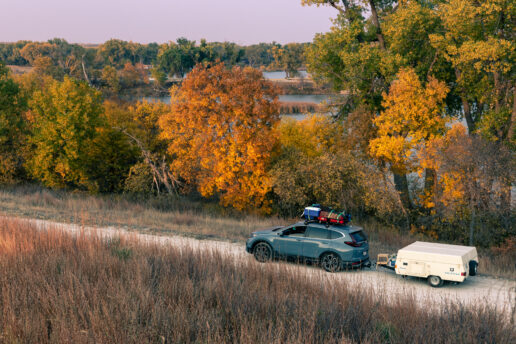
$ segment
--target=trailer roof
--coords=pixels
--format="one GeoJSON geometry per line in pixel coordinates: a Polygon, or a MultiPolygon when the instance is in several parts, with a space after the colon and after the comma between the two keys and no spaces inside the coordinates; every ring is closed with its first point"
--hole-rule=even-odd
{"type": "Polygon", "coordinates": [[[445,244],[424,242],[417,241],[401,249],[401,250],[409,252],[427,253],[436,254],[455,256],[462,256],[467,253],[471,252],[472,250],[476,250],[476,248],[471,246],[466,246],[445,244]]]}

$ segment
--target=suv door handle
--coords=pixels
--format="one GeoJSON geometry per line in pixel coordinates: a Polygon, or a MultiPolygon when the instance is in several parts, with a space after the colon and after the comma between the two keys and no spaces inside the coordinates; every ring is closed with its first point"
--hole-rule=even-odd
{"type": "Polygon", "coordinates": [[[296,241],[302,241],[302,239],[298,238],[296,238],[296,241]]]}

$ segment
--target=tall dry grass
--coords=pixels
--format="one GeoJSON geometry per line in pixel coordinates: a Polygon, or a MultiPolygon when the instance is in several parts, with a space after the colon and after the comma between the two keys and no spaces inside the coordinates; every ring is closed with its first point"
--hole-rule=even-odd
{"type": "Polygon", "coordinates": [[[284,343],[472,343],[476,342],[511,343],[516,342],[516,330],[507,321],[507,315],[489,306],[478,306],[470,309],[458,304],[450,304],[433,313],[423,311],[409,298],[390,304],[376,301],[369,290],[351,290],[342,285],[325,285],[282,268],[271,269],[267,266],[244,262],[236,264],[213,252],[198,252],[153,246],[125,238],[103,241],[94,236],[74,236],[54,230],[42,231],[13,220],[0,220],[0,239],[10,250],[0,250],[0,342],[15,343],[21,342],[34,343],[68,342],[73,343],[284,343]]]}

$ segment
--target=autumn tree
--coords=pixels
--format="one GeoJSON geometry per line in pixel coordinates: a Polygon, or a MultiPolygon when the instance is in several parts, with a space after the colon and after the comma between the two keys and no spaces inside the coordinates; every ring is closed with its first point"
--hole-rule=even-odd
{"type": "Polygon", "coordinates": [[[120,79],[118,75],[117,71],[114,67],[110,66],[105,66],[102,71],[102,80],[106,83],[112,93],[116,94],[120,91],[121,87],[120,83],[120,79]]]}
{"type": "Polygon", "coordinates": [[[148,83],[147,71],[144,69],[143,65],[139,63],[135,65],[128,62],[124,66],[124,67],[120,72],[121,80],[124,86],[128,88],[137,86],[141,84],[148,83]]]}
{"type": "MultiPolygon", "coordinates": [[[[424,87],[413,69],[402,69],[397,75],[397,80],[392,83],[388,94],[383,95],[384,100],[382,104],[385,110],[381,112],[379,116],[374,119],[374,123],[377,127],[377,137],[370,141],[370,151],[372,156],[389,164],[395,177],[417,170],[419,166],[417,154],[424,148],[428,141],[444,134],[446,124],[449,119],[444,111],[444,103],[448,90],[445,84],[432,77],[424,87]]],[[[396,183],[404,206],[410,209],[411,203],[406,182],[401,181],[396,183]],[[404,188],[399,188],[400,184],[404,188]]]]}
{"type": "Polygon", "coordinates": [[[455,124],[445,136],[435,138],[424,148],[422,164],[435,170],[439,175],[435,200],[432,206],[434,214],[442,217],[449,222],[467,222],[467,230],[460,233],[459,239],[471,245],[481,244],[486,245],[498,243],[507,236],[515,236],[514,226],[510,225],[511,214],[504,213],[505,209],[499,206],[503,200],[503,185],[514,183],[515,162],[512,154],[503,143],[485,140],[478,136],[469,136],[463,124],[455,124]],[[496,213],[499,219],[508,218],[508,221],[492,221],[486,224],[485,219],[496,213]]]}
{"type": "Polygon", "coordinates": [[[0,184],[7,184],[15,182],[21,175],[22,163],[23,163],[21,151],[25,129],[25,122],[22,115],[26,108],[26,100],[19,87],[10,76],[7,68],[0,62],[0,184]]]}
{"type": "Polygon", "coordinates": [[[57,188],[76,187],[95,189],[89,177],[87,160],[88,150],[97,134],[97,128],[101,125],[100,116],[102,111],[100,93],[84,83],[65,77],[64,82],[54,81],[46,88],[35,92],[29,104],[33,114],[31,140],[33,151],[31,158],[28,162],[28,168],[33,177],[49,187],[57,188]]]}
{"type": "Polygon", "coordinates": [[[93,56],[91,52],[79,45],[75,44],[70,44],[64,39],[55,38],[45,42],[31,42],[26,44],[20,51],[21,56],[36,68],[37,72],[47,74],[61,80],[65,74],[78,79],[83,79],[90,83],[89,76],[93,56]]]}
{"type": "Polygon", "coordinates": [[[330,117],[322,115],[314,115],[300,121],[292,119],[283,119],[275,130],[275,134],[278,138],[270,174],[277,205],[281,213],[290,216],[296,216],[306,204],[319,203],[339,209],[344,209],[352,212],[356,215],[371,214],[383,215],[390,213],[395,213],[398,206],[394,192],[381,176],[380,172],[374,165],[368,164],[353,154],[347,143],[345,132],[346,128],[340,123],[335,123],[330,117]]]}
{"type": "MultiPolygon", "coordinates": [[[[481,2],[470,0],[432,1],[412,1],[342,0],[338,1],[320,0],[302,0],[303,5],[328,6],[336,9],[337,17],[330,32],[316,35],[313,43],[307,50],[307,66],[315,80],[325,81],[344,94],[337,103],[342,120],[362,114],[363,121],[370,121],[383,110],[382,96],[388,89],[400,68],[412,68],[421,80],[426,80],[431,76],[445,83],[449,89],[446,99],[446,112],[456,119],[466,119],[470,135],[474,135],[479,131],[495,140],[501,140],[511,145],[514,140],[514,119],[516,115],[514,104],[514,21],[514,3],[507,0],[492,0],[481,2]]],[[[506,186],[506,204],[510,204],[510,186],[506,186]]],[[[400,187],[406,182],[406,176],[400,175],[395,179],[401,182],[400,187]]],[[[376,126],[368,126],[374,131],[376,126]]]]}
{"type": "Polygon", "coordinates": [[[158,194],[162,192],[172,193],[176,193],[179,185],[175,177],[170,170],[167,152],[167,142],[160,137],[160,129],[158,125],[158,121],[161,116],[169,112],[169,106],[160,102],[154,103],[144,101],[128,106],[124,106],[111,102],[105,102],[105,112],[109,126],[124,136],[129,143],[138,154],[138,161],[130,166],[129,174],[125,182],[124,190],[131,192],[141,192],[145,190],[149,192],[153,190],[158,194]],[[144,185],[141,183],[149,183],[144,185]]]}
{"type": "Polygon", "coordinates": [[[130,61],[132,54],[132,50],[129,42],[117,39],[110,39],[98,47],[97,51],[97,55],[103,60],[105,64],[112,66],[118,69],[122,67],[126,62],[130,61]]]}
{"type": "Polygon", "coordinates": [[[515,77],[515,54],[516,48],[514,38],[515,27],[514,14],[516,10],[516,6],[513,1],[505,0],[489,0],[480,2],[472,0],[451,0],[440,5],[437,14],[442,22],[444,31],[430,34],[431,45],[440,52],[443,58],[451,64],[456,78],[454,90],[460,99],[462,107],[462,112],[470,133],[474,133],[485,116],[504,117],[505,129],[497,132],[501,139],[507,138],[508,129],[514,122],[514,97],[516,91],[514,87],[515,77]]]}
{"type": "Polygon", "coordinates": [[[171,170],[188,185],[195,187],[205,197],[218,194],[223,205],[241,209],[260,208],[267,210],[266,194],[270,189],[270,181],[266,171],[274,141],[271,131],[278,119],[278,111],[277,90],[272,84],[264,80],[261,72],[249,67],[227,69],[222,62],[211,66],[198,66],[190,72],[180,88],[174,87],[171,91],[171,112],[162,116],[159,123],[163,132],[162,137],[168,141],[168,152],[172,159],[171,170]]]}

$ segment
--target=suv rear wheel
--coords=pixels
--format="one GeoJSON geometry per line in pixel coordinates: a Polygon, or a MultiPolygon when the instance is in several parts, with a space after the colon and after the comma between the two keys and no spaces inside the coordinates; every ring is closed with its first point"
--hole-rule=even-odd
{"type": "Polygon", "coordinates": [[[433,287],[435,288],[440,287],[443,285],[443,281],[439,276],[435,276],[433,275],[428,277],[428,284],[433,287]]]}
{"type": "Polygon", "coordinates": [[[257,243],[253,250],[253,254],[256,260],[262,263],[269,261],[272,257],[272,249],[269,244],[268,244],[264,242],[257,243]]]}
{"type": "Polygon", "coordinates": [[[341,266],[341,261],[339,257],[335,254],[333,253],[327,253],[322,256],[321,261],[321,266],[325,271],[330,272],[337,272],[340,270],[341,266]]]}

